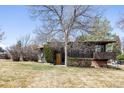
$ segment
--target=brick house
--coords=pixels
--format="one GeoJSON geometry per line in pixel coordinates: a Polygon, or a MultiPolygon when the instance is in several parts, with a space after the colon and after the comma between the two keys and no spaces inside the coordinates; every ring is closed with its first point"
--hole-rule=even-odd
{"type": "MultiPolygon", "coordinates": [[[[106,51],[106,48],[107,44],[111,44],[116,42],[114,41],[110,41],[106,40],[108,41],[91,41],[75,42],[69,42],[68,45],[68,58],[75,58],[79,61],[73,63],[80,65],[85,63],[82,63],[85,61],[83,60],[90,59],[91,63],[91,66],[98,67],[102,67],[107,66],[107,61],[110,59],[115,59],[116,57],[116,53],[111,51],[106,51]]],[[[53,63],[57,65],[64,64],[64,42],[50,42],[47,44],[55,50],[54,55],[55,57],[53,61],[54,61],[53,63]]],[[[69,63],[68,65],[70,65],[69,63]]],[[[43,47],[42,48],[43,50],[43,47]]]]}

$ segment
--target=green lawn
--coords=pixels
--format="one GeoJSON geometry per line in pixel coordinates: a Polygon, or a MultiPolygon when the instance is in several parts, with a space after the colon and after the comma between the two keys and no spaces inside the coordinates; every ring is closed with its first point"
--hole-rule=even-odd
{"type": "Polygon", "coordinates": [[[44,64],[33,62],[16,62],[6,61],[1,60],[0,63],[0,87],[5,88],[16,88],[20,87],[29,88],[40,88],[45,87],[49,88],[60,87],[64,88],[63,87],[67,88],[68,87],[75,88],[80,87],[78,88],[93,87],[113,87],[111,88],[118,87],[124,87],[124,66],[121,66],[122,69],[121,70],[102,68],[98,69],[92,68],[82,68],[72,67],[56,66],[48,64],[44,64]]]}

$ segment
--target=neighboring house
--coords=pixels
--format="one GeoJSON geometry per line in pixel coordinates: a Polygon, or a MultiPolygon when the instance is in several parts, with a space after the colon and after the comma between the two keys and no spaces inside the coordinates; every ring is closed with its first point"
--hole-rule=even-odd
{"type": "MultiPolygon", "coordinates": [[[[111,43],[115,43],[115,41],[110,41],[106,40],[108,41],[91,41],[75,42],[69,42],[68,45],[68,58],[74,58],[78,59],[79,57],[80,61],[80,65],[81,64],[83,63],[83,59],[91,59],[92,66],[98,67],[105,66],[107,65],[107,61],[110,59],[115,59],[116,57],[116,53],[108,51],[106,51],[106,45],[111,43]]],[[[64,64],[64,42],[50,42],[47,44],[55,50],[54,56],[55,54],[54,63],[55,64],[64,64]],[[58,62],[59,61],[61,62],[58,62]]]]}

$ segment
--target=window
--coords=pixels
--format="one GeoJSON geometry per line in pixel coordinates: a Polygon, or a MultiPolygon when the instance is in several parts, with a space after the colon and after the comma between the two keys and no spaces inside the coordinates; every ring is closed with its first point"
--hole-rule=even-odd
{"type": "Polygon", "coordinates": [[[105,52],[105,45],[96,45],[95,48],[95,52],[105,52]]]}

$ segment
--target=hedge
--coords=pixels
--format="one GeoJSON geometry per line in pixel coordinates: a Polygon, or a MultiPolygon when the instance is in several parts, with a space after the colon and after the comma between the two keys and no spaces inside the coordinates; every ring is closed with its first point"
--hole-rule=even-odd
{"type": "Polygon", "coordinates": [[[68,66],[73,66],[86,67],[90,67],[91,65],[91,60],[93,59],[89,58],[82,58],[72,57],[68,57],[68,66]]]}

